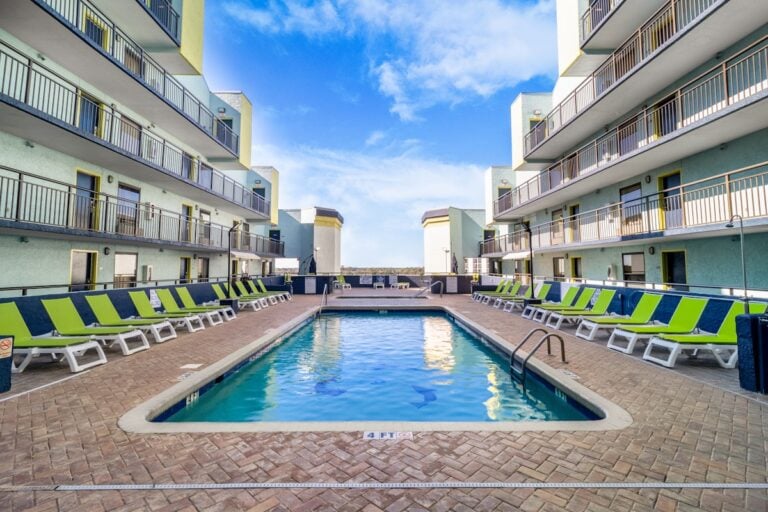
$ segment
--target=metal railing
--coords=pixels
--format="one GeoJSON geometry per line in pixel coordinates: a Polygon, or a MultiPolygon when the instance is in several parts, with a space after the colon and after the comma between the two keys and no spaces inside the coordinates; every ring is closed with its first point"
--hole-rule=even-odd
{"type": "Polygon", "coordinates": [[[440,284],[440,292],[439,294],[441,299],[443,296],[445,286],[443,281],[435,281],[430,284],[423,289],[418,292],[414,295],[414,298],[417,298],[426,294],[427,292],[431,292],[433,287],[440,284]]]}
{"type": "Polygon", "coordinates": [[[534,177],[500,197],[494,204],[494,214],[498,215],[564,185],[574,178],[590,173],[632,153],[648,149],[653,144],[667,136],[692,124],[706,119],[729,106],[742,102],[768,89],[768,39],[764,38],[727,62],[713,68],[669,94],[665,100],[641,111],[631,118],[557,162],[534,177]]]}
{"type": "MultiPolygon", "coordinates": [[[[559,130],[579,113],[586,109],[599,97],[608,91],[623,77],[652,55],[678,33],[690,25],[702,15],[707,9],[722,0],[671,0],[658,11],[631,37],[619,48],[595,71],[549,113],[547,117],[530,130],[524,137],[524,154],[528,155],[545,140],[559,130]]],[[[608,3],[598,0],[597,4],[608,3]]]]}
{"type": "MultiPolygon", "coordinates": [[[[157,95],[188,118],[235,155],[239,155],[239,139],[237,134],[220,119],[216,118],[206,106],[177,80],[148,55],[145,50],[133,41],[118,27],[86,0],[35,0],[46,5],[59,15],[59,19],[83,35],[96,46],[101,49],[127,72],[138,79],[157,95]]],[[[149,3],[151,11],[168,12],[167,0],[155,0],[149,3]]],[[[138,0],[141,4],[146,5],[147,0],[138,0]]]]}
{"type": "MultiPolygon", "coordinates": [[[[0,165],[0,219],[43,226],[90,232],[95,237],[104,234],[125,236],[161,244],[169,242],[190,244],[201,248],[227,249],[228,227],[164,209],[149,203],[134,202],[126,199],[81,188],[65,183],[0,165]]],[[[258,254],[280,257],[284,255],[284,242],[238,230],[233,235],[232,248],[258,254]]]]}
{"type": "Polygon", "coordinates": [[[156,19],[167,31],[177,43],[180,41],[179,24],[180,16],[178,12],[174,9],[170,0],[137,0],[143,7],[153,14],[156,19]]]}
{"type": "Polygon", "coordinates": [[[116,274],[113,281],[92,282],[76,285],[79,289],[73,290],[73,284],[53,284],[10,286],[0,287],[0,298],[21,297],[28,296],[30,291],[45,291],[49,294],[88,292],[99,290],[106,290],[124,288],[159,287],[159,286],[180,285],[199,283],[226,283],[227,277],[211,277],[203,276],[195,278],[161,279],[142,280],[133,274],[129,276],[116,274]]]}
{"type": "Polygon", "coordinates": [[[87,94],[76,86],[51,70],[29,60],[24,61],[20,53],[3,44],[0,48],[0,100],[7,98],[24,104],[41,113],[43,118],[53,118],[70,126],[79,132],[99,140],[152,166],[161,169],[198,185],[232,202],[268,216],[270,209],[269,202],[237,182],[189,155],[130,119],[113,106],[108,106],[87,94]]]}
{"type": "MultiPolygon", "coordinates": [[[[615,240],[627,237],[726,223],[736,213],[745,219],[768,218],[768,161],[669,189],[631,201],[612,204],[598,209],[531,227],[531,242],[533,249],[615,240]]],[[[480,242],[482,254],[528,251],[527,233],[521,230],[501,237],[480,242]]]]}
{"type": "Polygon", "coordinates": [[[581,24],[580,41],[585,41],[588,37],[602,22],[623,0],[592,0],[588,7],[581,17],[581,24]]]}

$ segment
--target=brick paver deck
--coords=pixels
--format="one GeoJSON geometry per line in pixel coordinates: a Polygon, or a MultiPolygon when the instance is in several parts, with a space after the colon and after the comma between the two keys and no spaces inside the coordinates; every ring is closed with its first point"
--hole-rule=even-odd
{"type": "MultiPolygon", "coordinates": [[[[301,297],[261,312],[243,312],[236,321],[174,340],[126,358],[110,350],[108,364],[49,387],[0,402],[0,510],[168,510],[388,510],[566,510],[570,511],[675,510],[768,511],[768,493],[764,490],[656,489],[353,489],[165,490],[69,492],[46,490],[54,484],[74,484],[278,482],[710,482],[766,482],[768,406],[763,403],[566,335],[569,364],[563,366],[556,357],[540,356],[547,364],[574,372],[581,383],[626,409],[635,422],[623,430],[603,432],[416,432],[412,441],[364,441],[359,432],[339,433],[187,434],[140,435],[124,433],[116,422],[127,411],[175,383],[188,370],[179,367],[192,362],[207,365],[319,303],[319,297],[301,297]],[[9,486],[24,487],[11,493],[9,486]]],[[[512,342],[532,327],[527,320],[470,302],[466,296],[447,296],[432,302],[451,306],[512,342]]],[[[68,375],[65,371],[35,366],[14,380],[13,394],[68,375]]]]}

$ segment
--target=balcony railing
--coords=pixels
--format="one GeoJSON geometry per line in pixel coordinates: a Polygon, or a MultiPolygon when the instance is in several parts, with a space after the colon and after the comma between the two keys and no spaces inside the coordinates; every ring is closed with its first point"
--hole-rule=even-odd
{"type": "MultiPolygon", "coordinates": [[[[698,19],[702,13],[720,0],[670,0],[627,41],[618,49],[594,72],[548,114],[546,118],[531,129],[524,139],[525,155],[529,154],[545,140],[559,130],[579,113],[586,109],[599,97],[606,93],[623,77],[629,73],[663,46],[674,36],[698,19]]],[[[603,3],[599,0],[597,4],[603,3]]]]}
{"type": "Polygon", "coordinates": [[[132,121],[112,106],[108,106],[89,96],[72,83],[52,71],[37,64],[22,60],[21,54],[11,49],[5,50],[0,46],[0,100],[4,97],[24,104],[39,112],[42,116],[56,119],[87,135],[136,158],[151,166],[162,169],[187,181],[198,185],[232,202],[265,215],[270,213],[269,202],[220,172],[213,169],[132,121]]]}
{"type": "Polygon", "coordinates": [[[170,0],[137,0],[143,7],[153,14],[155,18],[166,30],[177,43],[180,41],[179,26],[180,15],[173,7],[170,0]]]}
{"type": "MultiPolygon", "coordinates": [[[[616,241],[628,237],[642,236],[674,230],[704,227],[727,223],[733,214],[740,214],[745,220],[768,217],[768,161],[759,164],[665,190],[655,194],[627,202],[613,204],[605,207],[532,227],[532,247],[536,249],[585,243],[616,241]]],[[[521,230],[508,235],[480,243],[483,254],[527,251],[527,234],[521,230]]]]}
{"type": "MultiPolygon", "coordinates": [[[[138,79],[157,95],[180,112],[234,154],[239,154],[239,139],[237,134],[220,119],[216,118],[206,106],[177,80],[151,58],[139,45],[134,42],[118,27],[86,0],[35,0],[44,4],[58,14],[58,18],[74,30],[80,33],[93,44],[101,49],[128,73],[138,79]]],[[[178,17],[166,0],[137,0],[144,5],[149,4],[151,11],[172,12],[178,17]]]]}
{"type": "Polygon", "coordinates": [[[592,0],[586,11],[582,14],[581,21],[581,41],[586,40],[595,28],[599,26],[602,21],[624,0],[592,0]]]}
{"type": "MultiPolygon", "coordinates": [[[[114,196],[76,187],[69,184],[13,169],[0,166],[0,220],[20,222],[43,226],[91,232],[96,238],[101,234],[118,235],[156,242],[184,243],[206,248],[226,249],[229,227],[168,211],[149,203],[134,202],[114,196]]],[[[232,247],[244,251],[273,256],[284,256],[283,242],[237,230],[233,234],[232,247]]]]}
{"type": "Polygon", "coordinates": [[[696,122],[704,120],[727,107],[740,103],[768,89],[768,38],[764,38],[729,61],[706,72],[670,94],[664,101],[641,111],[633,117],[602,136],[590,142],[498,199],[494,204],[494,213],[498,215],[564,185],[574,178],[590,173],[616,160],[636,151],[645,149],[652,144],[696,122]]]}

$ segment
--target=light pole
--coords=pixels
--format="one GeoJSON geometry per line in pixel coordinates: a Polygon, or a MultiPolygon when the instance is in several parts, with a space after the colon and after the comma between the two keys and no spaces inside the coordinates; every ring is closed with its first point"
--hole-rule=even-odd
{"type": "Polygon", "coordinates": [[[534,282],[534,262],[533,258],[532,237],[532,232],[530,228],[530,223],[525,221],[522,225],[524,229],[528,236],[529,254],[529,258],[530,264],[529,268],[530,272],[530,286],[533,286],[534,282]]]}
{"type": "Polygon", "coordinates": [[[740,236],[740,247],[742,267],[744,296],[743,300],[745,307],[745,314],[749,314],[747,286],[747,276],[744,247],[744,242],[743,219],[741,215],[737,214],[733,214],[725,227],[730,228],[734,228],[734,219],[738,218],[739,222],[740,236]]]}
{"type": "Polygon", "coordinates": [[[450,251],[449,249],[444,247],[443,250],[445,252],[446,260],[446,274],[449,274],[450,272],[450,268],[449,257],[450,251]]]}
{"type": "Polygon", "coordinates": [[[231,262],[232,261],[231,254],[232,232],[239,228],[241,221],[236,221],[233,226],[229,229],[228,234],[228,259],[227,263],[228,269],[227,292],[228,299],[231,295],[231,285],[232,281],[231,272],[232,271],[231,262]]]}
{"type": "Polygon", "coordinates": [[[319,274],[319,265],[318,254],[320,250],[320,247],[316,247],[314,248],[314,252],[315,266],[316,264],[315,271],[315,275],[319,274]]]}

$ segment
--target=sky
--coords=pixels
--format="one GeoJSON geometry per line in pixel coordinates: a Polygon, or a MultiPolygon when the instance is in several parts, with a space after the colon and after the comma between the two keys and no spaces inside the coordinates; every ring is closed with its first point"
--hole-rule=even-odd
{"type": "Polygon", "coordinates": [[[276,166],[280,173],[280,208],[329,207],[338,210],[344,218],[342,233],[342,265],[347,266],[375,266],[398,267],[423,265],[423,231],[420,218],[425,211],[447,207],[484,208],[482,172],[491,165],[509,165],[511,160],[509,106],[518,93],[551,90],[556,73],[555,0],[206,0],[204,73],[212,90],[242,90],[254,105],[252,164],[276,166]]]}

